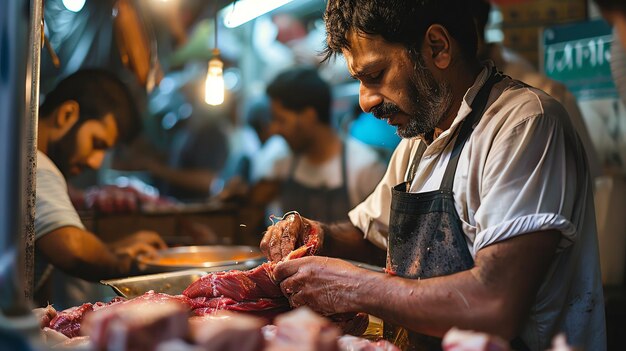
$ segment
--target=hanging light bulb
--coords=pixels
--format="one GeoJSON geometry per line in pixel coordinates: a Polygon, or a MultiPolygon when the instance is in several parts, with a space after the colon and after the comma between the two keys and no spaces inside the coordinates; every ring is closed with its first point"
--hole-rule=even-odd
{"type": "Polygon", "coordinates": [[[219,49],[215,48],[213,51],[213,57],[208,64],[208,70],[205,85],[205,102],[210,105],[221,105],[224,101],[224,89],[223,66],[223,62],[219,58],[219,49]]]}

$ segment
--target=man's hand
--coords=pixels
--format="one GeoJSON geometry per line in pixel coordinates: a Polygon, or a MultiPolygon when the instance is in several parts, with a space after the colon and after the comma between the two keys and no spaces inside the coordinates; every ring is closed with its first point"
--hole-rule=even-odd
{"type": "Polygon", "coordinates": [[[296,248],[305,244],[311,243],[316,240],[316,246],[319,250],[322,246],[324,235],[321,223],[304,218],[297,213],[292,213],[283,217],[283,220],[271,226],[269,226],[260,244],[260,249],[270,261],[280,261],[292,251],[296,248]]]}
{"type": "Polygon", "coordinates": [[[126,255],[134,258],[141,254],[148,255],[154,255],[157,250],[167,248],[166,244],[160,236],[156,232],[148,231],[140,231],[113,243],[109,244],[109,248],[117,255],[126,255]]]}
{"type": "Polygon", "coordinates": [[[373,273],[357,267],[349,263],[339,259],[317,256],[310,256],[278,263],[274,271],[275,278],[280,282],[281,289],[288,298],[293,307],[307,306],[319,313],[325,315],[348,312],[358,312],[355,305],[356,293],[364,279],[373,273]]]}

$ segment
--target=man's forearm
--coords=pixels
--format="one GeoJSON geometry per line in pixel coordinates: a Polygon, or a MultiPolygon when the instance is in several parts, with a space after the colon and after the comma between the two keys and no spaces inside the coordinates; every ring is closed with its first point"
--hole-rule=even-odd
{"type": "Polygon", "coordinates": [[[347,259],[350,259],[381,266],[385,264],[386,252],[377,247],[369,241],[364,238],[363,232],[349,221],[344,221],[328,224],[321,224],[324,231],[324,240],[321,254],[323,255],[347,259]]]}
{"type": "Polygon", "coordinates": [[[428,335],[441,337],[453,326],[468,329],[485,331],[511,339],[511,324],[507,319],[507,310],[497,295],[485,290],[469,271],[450,276],[419,280],[412,280],[384,274],[368,272],[362,276],[363,282],[357,302],[357,309],[376,316],[388,322],[405,327],[413,331],[428,335]]]}
{"type": "Polygon", "coordinates": [[[517,334],[528,316],[540,286],[551,264],[560,236],[557,231],[545,231],[521,235],[489,246],[480,250],[476,256],[475,266],[469,270],[450,275],[426,279],[408,279],[378,273],[368,272],[359,275],[356,286],[356,310],[361,310],[420,333],[436,336],[441,336],[452,326],[487,332],[512,340],[517,334]]]}
{"type": "Polygon", "coordinates": [[[132,262],[131,257],[116,255],[101,241],[93,234],[75,227],[62,227],[48,234],[37,240],[36,247],[46,258],[50,263],[69,274],[91,281],[123,276],[129,274],[132,262]]]}

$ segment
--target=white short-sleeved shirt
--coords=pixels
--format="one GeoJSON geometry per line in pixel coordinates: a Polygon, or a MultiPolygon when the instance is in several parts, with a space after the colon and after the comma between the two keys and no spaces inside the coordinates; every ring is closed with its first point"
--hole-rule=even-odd
{"type": "MultiPolygon", "coordinates": [[[[346,173],[350,205],[354,207],[366,198],[373,191],[385,172],[385,167],[376,152],[368,146],[353,138],[348,138],[345,143],[346,151],[346,173]]],[[[321,165],[312,164],[305,158],[300,159],[294,171],[293,177],[296,182],[314,188],[335,189],[341,187],[343,183],[341,167],[341,153],[321,165]]],[[[266,179],[287,180],[290,174],[294,157],[290,154],[276,162],[266,179]]]]}
{"type": "MultiPolygon", "coordinates": [[[[61,172],[51,160],[42,151],[37,151],[36,186],[35,218],[34,222],[35,232],[35,241],[51,232],[62,227],[71,226],[85,230],[84,226],[70,200],[68,193],[67,184],[61,172]]],[[[43,282],[51,271],[51,267],[45,258],[40,255],[36,255],[35,260],[35,288],[39,289],[39,284],[43,282]]]]}
{"type": "MultiPolygon", "coordinates": [[[[456,209],[462,221],[469,249],[473,256],[484,247],[522,234],[547,230],[559,230],[563,235],[552,265],[541,286],[521,336],[531,350],[543,350],[549,347],[550,340],[556,333],[565,332],[570,343],[588,350],[606,350],[606,340],[603,295],[599,263],[598,248],[591,182],[581,143],[563,107],[547,94],[506,77],[494,86],[489,99],[491,103],[461,153],[453,187],[456,209]]],[[[421,140],[417,139],[405,139],[399,145],[393,155],[385,175],[373,193],[362,203],[349,213],[352,223],[365,233],[365,238],[386,249],[392,187],[405,181],[410,164],[421,140]]],[[[411,187],[411,193],[438,189],[454,143],[450,142],[461,122],[469,113],[471,102],[488,77],[486,68],[465,95],[461,108],[450,129],[444,132],[427,147],[411,187]]]]}
{"type": "Polygon", "coordinates": [[[66,226],[72,226],[85,230],[84,226],[79,216],[69,198],[67,184],[65,179],[54,163],[42,152],[38,150],[37,155],[36,184],[35,235],[37,239],[59,228],[66,226]]]}

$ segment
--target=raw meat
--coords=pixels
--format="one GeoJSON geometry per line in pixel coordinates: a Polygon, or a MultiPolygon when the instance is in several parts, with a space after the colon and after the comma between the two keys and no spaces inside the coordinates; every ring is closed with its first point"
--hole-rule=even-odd
{"type": "Polygon", "coordinates": [[[116,297],[108,303],[98,302],[94,304],[86,303],[78,307],[74,307],[58,312],[56,316],[50,322],[48,326],[52,329],[57,331],[71,338],[75,337],[80,335],[81,323],[88,314],[120,304],[127,305],[149,301],[153,306],[164,303],[168,301],[175,301],[183,304],[187,310],[191,310],[191,300],[185,296],[181,295],[173,296],[150,291],[132,300],[126,300],[120,297],[116,297]]]}
{"type": "Polygon", "coordinates": [[[188,316],[189,306],[181,299],[163,294],[156,294],[152,292],[132,300],[107,307],[91,313],[85,317],[84,325],[81,331],[85,335],[90,336],[94,346],[98,350],[137,351],[145,350],[149,351],[154,350],[158,344],[162,341],[184,337],[188,332],[188,316]]]}
{"type": "Polygon", "coordinates": [[[265,263],[255,268],[247,271],[240,271],[236,270],[232,271],[212,273],[204,276],[185,289],[183,295],[191,298],[204,297],[226,297],[238,301],[259,299],[260,298],[271,298],[284,297],[279,287],[270,277],[273,267],[272,263],[265,263]]]}
{"type": "Polygon", "coordinates": [[[265,342],[261,330],[264,324],[263,320],[254,317],[223,311],[217,313],[200,317],[191,317],[189,320],[191,335],[191,339],[194,344],[202,346],[204,351],[259,351],[263,349],[265,342]]]}
{"type": "Polygon", "coordinates": [[[57,311],[50,305],[48,305],[44,308],[37,308],[32,310],[32,311],[35,316],[40,322],[40,326],[42,329],[49,326],[51,321],[55,316],[56,318],[57,311]]]}
{"type": "Polygon", "coordinates": [[[69,339],[67,336],[55,330],[48,327],[44,327],[42,330],[42,340],[46,345],[51,346],[58,344],[65,341],[69,339]]]}
{"type": "Polygon", "coordinates": [[[456,328],[451,328],[445,335],[442,342],[442,348],[446,351],[510,351],[510,347],[508,343],[499,337],[492,335],[478,332],[461,330],[456,328]]]}
{"type": "Polygon", "coordinates": [[[68,339],[53,346],[52,349],[73,349],[88,350],[92,350],[90,338],[86,336],[77,337],[68,339]]]}
{"type": "Polygon", "coordinates": [[[365,339],[349,335],[344,335],[338,339],[339,350],[342,351],[400,351],[400,349],[391,343],[385,340],[380,340],[375,342],[365,339]]]}
{"type": "Polygon", "coordinates": [[[221,310],[225,310],[248,313],[263,318],[269,322],[277,315],[292,309],[285,298],[273,299],[261,299],[250,301],[237,301],[224,297],[218,297],[216,298],[197,298],[192,300],[195,307],[193,313],[198,316],[201,316],[214,313],[221,310]]]}
{"type": "Polygon", "coordinates": [[[290,350],[313,351],[337,351],[340,332],[339,328],[326,319],[316,314],[306,307],[302,307],[284,314],[276,318],[276,327],[264,331],[267,343],[266,351],[285,351],[290,350]]]}
{"type": "Polygon", "coordinates": [[[49,325],[50,328],[59,332],[70,338],[76,337],[80,335],[81,322],[84,320],[85,315],[93,311],[92,303],[86,303],[80,306],[67,309],[57,313],[57,314],[52,320],[49,325]]]}
{"type": "MultiPolygon", "coordinates": [[[[195,315],[203,315],[213,313],[219,310],[227,310],[250,313],[266,319],[270,321],[275,316],[290,309],[290,304],[273,278],[273,270],[276,264],[275,262],[269,262],[247,271],[240,271],[236,270],[209,274],[201,278],[186,288],[183,294],[191,299],[191,303],[195,315]]],[[[289,253],[283,260],[295,259],[312,254],[317,251],[319,245],[316,235],[308,234],[305,245],[289,253]]],[[[292,213],[287,219],[275,224],[285,231],[295,231],[294,225],[301,229],[302,221],[292,213]]]]}

